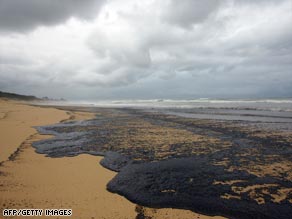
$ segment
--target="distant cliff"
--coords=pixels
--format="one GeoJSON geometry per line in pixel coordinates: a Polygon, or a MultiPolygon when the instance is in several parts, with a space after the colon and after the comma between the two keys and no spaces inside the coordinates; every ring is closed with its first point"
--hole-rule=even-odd
{"type": "Polygon", "coordinates": [[[9,93],[0,91],[0,98],[6,98],[20,100],[30,101],[37,100],[41,100],[41,99],[34,96],[28,95],[22,95],[13,93],[9,93]]]}

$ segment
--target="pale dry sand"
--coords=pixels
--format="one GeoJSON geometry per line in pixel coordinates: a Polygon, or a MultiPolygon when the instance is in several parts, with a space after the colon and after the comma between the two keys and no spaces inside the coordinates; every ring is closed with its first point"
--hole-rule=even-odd
{"type": "Polygon", "coordinates": [[[63,119],[69,118],[69,115],[64,111],[59,110],[51,108],[43,108],[31,106],[15,101],[9,101],[0,99],[0,155],[0,162],[7,160],[9,157],[26,138],[33,134],[37,132],[32,126],[39,126],[49,124],[53,124],[58,122],[63,119]]]}
{"type": "Polygon", "coordinates": [[[4,166],[0,168],[1,171],[9,175],[1,176],[1,184],[4,185],[0,190],[0,204],[1,208],[34,208],[47,209],[64,208],[73,210],[73,218],[101,218],[122,219],[135,218],[136,214],[135,209],[135,205],[119,195],[113,194],[106,190],[106,185],[109,180],[114,177],[115,173],[104,168],[99,163],[102,157],[98,157],[89,155],[80,155],[75,157],[55,158],[49,158],[39,154],[36,154],[30,145],[31,141],[36,140],[43,136],[36,135],[31,139],[27,141],[17,159],[14,161],[5,162],[4,166]]]}
{"type": "Polygon", "coordinates": [[[1,152],[7,150],[6,154],[13,153],[20,144],[20,151],[17,155],[14,160],[5,161],[0,168],[0,207],[1,213],[4,208],[38,208],[42,209],[51,208],[68,208],[73,209],[73,218],[112,218],[123,219],[136,218],[135,205],[124,198],[118,195],[110,193],[106,189],[107,182],[114,177],[116,173],[103,168],[98,162],[103,158],[89,155],[80,155],[76,157],[64,158],[50,158],[36,153],[31,146],[31,142],[50,137],[37,134],[35,130],[31,126],[50,124],[65,120],[69,118],[73,120],[93,118],[94,114],[79,112],[67,112],[54,109],[29,106],[17,102],[7,101],[1,101],[1,113],[8,115],[3,119],[8,121],[0,120],[1,128],[7,126],[7,131],[10,137],[1,138],[1,144],[5,145],[13,141],[9,138],[17,139],[11,147],[1,147],[1,152]],[[14,130],[16,122],[21,129],[14,130]]]}
{"type": "MultiPolygon", "coordinates": [[[[0,215],[2,215],[2,210],[6,208],[38,208],[42,209],[51,208],[71,208],[73,211],[73,218],[124,219],[133,219],[137,217],[136,205],[130,202],[121,196],[111,193],[106,190],[106,184],[117,174],[104,168],[98,162],[103,158],[89,155],[80,155],[75,157],[55,158],[50,158],[36,153],[31,146],[31,142],[50,137],[37,134],[35,129],[31,126],[50,124],[63,120],[71,119],[75,120],[92,118],[94,114],[79,112],[69,112],[48,108],[44,108],[29,106],[17,102],[0,100],[0,136],[1,160],[6,160],[0,167],[0,215]],[[19,148],[18,152],[14,154],[14,159],[6,161],[12,152],[19,148]]],[[[144,214],[148,219],[166,219],[170,218],[179,219],[218,219],[223,217],[212,217],[196,214],[190,211],[173,209],[159,209],[143,208],[144,214]]]]}

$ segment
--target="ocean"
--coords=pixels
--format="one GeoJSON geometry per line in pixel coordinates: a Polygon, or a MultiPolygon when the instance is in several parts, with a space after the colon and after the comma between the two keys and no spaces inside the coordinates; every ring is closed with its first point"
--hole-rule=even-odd
{"type": "Polygon", "coordinates": [[[103,101],[82,102],[74,103],[78,105],[90,105],[93,107],[118,108],[125,108],[142,109],[146,111],[153,112],[158,111],[156,112],[190,118],[206,119],[229,120],[259,122],[284,123],[292,123],[292,98],[282,99],[207,99],[184,100],[161,99],[141,100],[125,100],[103,101]]]}

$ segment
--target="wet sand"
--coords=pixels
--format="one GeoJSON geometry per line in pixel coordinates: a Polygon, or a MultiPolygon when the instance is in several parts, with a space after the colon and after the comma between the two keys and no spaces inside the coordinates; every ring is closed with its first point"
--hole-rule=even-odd
{"type": "Polygon", "coordinates": [[[102,157],[87,155],[83,154],[75,157],[54,158],[46,157],[41,154],[37,154],[31,146],[32,142],[47,138],[51,136],[39,135],[32,126],[42,125],[55,123],[64,120],[82,120],[92,118],[95,114],[83,112],[79,112],[63,111],[51,108],[44,108],[29,106],[19,102],[0,100],[0,115],[2,119],[0,120],[1,134],[1,154],[2,164],[0,167],[0,211],[6,208],[39,208],[43,209],[48,208],[72,208],[73,212],[73,218],[85,218],[126,219],[135,218],[143,208],[145,218],[159,219],[176,218],[181,218],[185,219],[198,218],[204,219],[213,218],[218,219],[222,217],[212,217],[200,215],[187,210],[167,209],[155,209],[140,207],[132,203],[121,196],[111,193],[106,190],[106,185],[116,174],[116,173],[102,167],[99,163],[102,157]]]}

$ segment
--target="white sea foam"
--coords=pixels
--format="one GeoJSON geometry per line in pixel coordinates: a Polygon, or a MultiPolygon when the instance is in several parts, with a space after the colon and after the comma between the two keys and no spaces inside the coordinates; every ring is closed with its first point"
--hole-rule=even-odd
{"type": "Polygon", "coordinates": [[[97,107],[122,107],[145,108],[217,108],[248,109],[258,110],[281,111],[292,111],[292,99],[215,99],[199,98],[201,99],[184,100],[162,99],[136,100],[122,100],[100,101],[96,101],[80,102],[80,104],[91,104],[97,107]]]}
{"type": "Polygon", "coordinates": [[[208,108],[221,109],[225,109],[258,110],[277,111],[292,112],[292,98],[282,99],[215,99],[201,98],[199,99],[184,100],[164,99],[159,99],[137,100],[112,100],[90,101],[77,101],[55,102],[45,103],[45,105],[51,104],[52,105],[57,105],[97,107],[107,107],[122,108],[126,107],[133,108],[172,108],[183,109],[200,108],[204,109],[208,108]]]}

